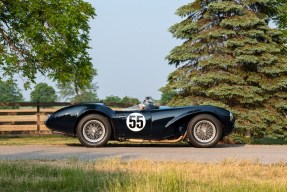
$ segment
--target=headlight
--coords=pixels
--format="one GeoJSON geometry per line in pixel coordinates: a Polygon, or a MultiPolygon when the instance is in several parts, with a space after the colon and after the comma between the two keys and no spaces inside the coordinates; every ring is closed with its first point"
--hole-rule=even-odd
{"type": "Polygon", "coordinates": [[[234,120],[234,116],[233,113],[230,112],[230,121],[233,121],[234,120]]]}

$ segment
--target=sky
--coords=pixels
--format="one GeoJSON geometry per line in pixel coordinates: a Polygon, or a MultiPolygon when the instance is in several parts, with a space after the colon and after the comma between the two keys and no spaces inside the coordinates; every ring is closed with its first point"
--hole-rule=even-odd
{"type": "MultiPolygon", "coordinates": [[[[96,10],[97,17],[90,21],[90,36],[91,40],[90,44],[91,48],[89,51],[94,66],[97,70],[98,75],[93,80],[98,83],[99,88],[97,93],[100,99],[104,99],[107,96],[113,95],[122,97],[127,96],[134,97],[142,100],[146,96],[151,96],[156,99],[160,99],[161,93],[159,89],[166,84],[167,77],[169,73],[176,69],[174,66],[170,66],[165,58],[174,47],[181,44],[181,40],[174,39],[168,29],[174,24],[183,20],[174,14],[177,8],[192,1],[190,0],[116,0],[85,0],[91,3],[96,10]]],[[[47,77],[39,76],[37,83],[46,82],[55,87],[55,83],[51,82],[47,77]]],[[[30,89],[22,92],[26,100],[30,99],[30,89]]]]}
{"type": "Polygon", "coordinates": [[[148,0],[124,0],[120,1],[116,0],[99,0],[95,1],[89,0],[96,9],[97,16],[95,20],[91,22],[91,37],[92,41],[91,44],[93,48],[90,52],[94,64],[98,71],[98,75],[95,80],[99,85],[98,96],[102,98],[108,95],[116,95],[121,97],[128,96],[134,97],[142,99],[146,96],[152,96],[159,99],[161,94],[159,88],[165,85],[168,74],[175,68],[170,66],[165,58],[171,49],[180,43],[168,32],[168,28],[182,19],[174,14],[177,8],[191,1],[184,0],[158,0],[154,1],[148,0]]]}

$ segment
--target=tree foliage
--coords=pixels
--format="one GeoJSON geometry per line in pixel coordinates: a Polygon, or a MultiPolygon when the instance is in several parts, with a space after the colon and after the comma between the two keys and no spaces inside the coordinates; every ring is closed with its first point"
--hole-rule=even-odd
{"type": "Polygon", "coordinates": [[[75,96],[72,100],[72,102],[77,103],[92,102],[99,102],[99,100],[96,93],[92,92],[89,92],[86,91],[82,92],[82,93],[75,96]]]}
{"type": "Polygon", "coordinates": [[[129,107],[140,103],[140,101],[136,98],[134,98],[126,96],[122,98],[119,98],[121,97],[110,95],[112,96],[108,96],[103,100],[101,101],[106,105],[114,107],[129,107]]]}
{"type": "Polygon", "coordinates": [[[278,0],[197,0],[179,8],[176,13],[185,20],[172,26],[170,30],[174,37],[184,40],[183,44],[174,48],[167,57],[169,64],[175,65],[177,69],[168,76],[168,83],[164,89],[177,91],[177,95],[169,104],[176,105],[210,104],[227,108],[234,112],[237,118],[236,133],[239,137],[249,136],[256,138],[271,135],[278,138],[287,138],[287,122],[286,118],[287,104],[287,48],[283,30],[271,29],[267,23],[272,19],[279,24],[282,29],[286,28],[286,8],[286,1],[278,0]]]}
{"type": "Polygon", "coordinates": [[[31,93],[30,98],[32,102],[55,102],[57,98],[56,92],[54,88],[45,83],[40,83],[36,85],[34,89],[31,93]]]}
{"type": "Polygon", "coordinates": [[[160,89],[161,93],[162,92],[160,101],[159,101],[161,105],[167,105],[177,94],[177,92],[173,90],[164,89],[160,89]]]}
{"type": "Polygon", "coordinates": [[[48,76],[53,80],[64,83],[74,83],[75,87],[81,89],[85,86],[90,84],[95,74],[95,70],[92,65],[91,60],[87,53],[89,37],[89,19],[95,16],[95,12],[91,5],[81,0],[1,0],[0,3],[0,62],[0,70],[3,71],[3,75],[13,79],[15,74],[19,74],[26,80],[25,87],[28,88],[31,82],[35,83],[36,74],[40,73],[48,76]]]}
{"type": "Polygon", "coordinates": [[[85,86],[83,90],[78,90],[80,91],[76,92],[73,85],[69,84],[58,84],[57,86],[60,91],[59,90],[60,95],[63,100],[77,103],[86,102],[98,102],[99,100],[97,95],[97,91],[98,87],[97,84],[92,84],[90,87],[86,86],[85,86]]]}
{"type": "MultiPolygon", "coordinates": [[[[23,96],[20,90],[15,83],[14,83],[7,81],[0,81],[0,102],[23,102],[24,100],[23,96]]],[[[1,109],[16,108],[18,107],[11,107],[1,106],[1,109]]]]}

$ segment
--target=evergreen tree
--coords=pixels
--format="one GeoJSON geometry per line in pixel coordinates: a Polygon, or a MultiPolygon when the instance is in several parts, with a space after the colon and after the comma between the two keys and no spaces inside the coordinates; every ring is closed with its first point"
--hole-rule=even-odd
{"type": "Polygon", "coordinates": [[[195,1],[179,8],[176,13],[180,16],[186,18],[181,22],[174,25],[169,29],[174,37],[184,40],[183,44],[174,48],[167,57],[169,63],[174,65],[178,68],[168,76],[168,83],[164,89],[177,91],[177,96],[169,103],[173,105],[202,105],[206,104],[224,107],[234,112],[237,118],[235,135],[240,137],[249,136],[256,138],[272,134],[276,138],[287,138],[287,122],[286,118],[287,104],[287,53],[286,40],[279,29],[272,29],[268,26],[268,22],[273,19],[284,28],[284,22],[281,18],[286,18],[286,9],[284,13],[281,6],[286,6],[286,2],[279,0],[195,0],[195,1]]]}
{"type": "Polygon", "coordinates": [[[160,102],[161,105],[165,105],[167,104],[176,96],[177,92],[173,90],[163,89],[165,88],[159,90],[162,92],[160,102]]]}

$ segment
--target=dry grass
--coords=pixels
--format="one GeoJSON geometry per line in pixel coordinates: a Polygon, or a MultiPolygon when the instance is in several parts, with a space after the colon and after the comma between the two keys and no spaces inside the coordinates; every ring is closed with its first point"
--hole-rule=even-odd
{"type": "Polygon", "coordinates": [[[141,161],[133,161],[123,162],[118,159],[110,159],[93,162],[87,162],[79,161],[72,157],[70,160],[62,161],[24,161],[8,162],[4,161],[0,162],[0,188],[4,191],[112,191],[119,192],[126,191],[139,192],[143,191],[147,192],[160,191],[168,192],[181,191],[229,191],[235,192],[240,191],[287,191],[287,164],[281,164],[265,165],[242,161],[225,161],[216,164],[200,163],[161,162],[141,161]]]}
{"type": "MultiPolygon", "coordinates": [[[[101,161],[91,166],[97,171],[114,172],[122,171],[123,172],[132,172],[134,175],[157,174],[165,173],[171,177],[179,178],[186,180],[200,182],[208,184],[209,183],[224,185],[234,185],[247,184],[251,183],[256,186],[272,186],[276,189],[276,186],[285,186],[287,192],[287,163],[281,163],[269,165],[265,165],[248,161],[226,160],[220,163],[215,164],[205,163],[193,163],[187,162],[183,163],[173,162],[160,162],[142,161],[120,162],[120,160],[115,159],[107,161],[101,161]]],[[[92,169],[89,166],[88,169],[92,169]]]]}

